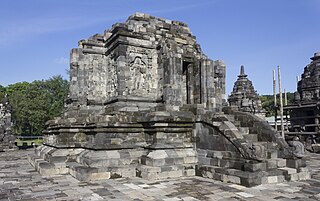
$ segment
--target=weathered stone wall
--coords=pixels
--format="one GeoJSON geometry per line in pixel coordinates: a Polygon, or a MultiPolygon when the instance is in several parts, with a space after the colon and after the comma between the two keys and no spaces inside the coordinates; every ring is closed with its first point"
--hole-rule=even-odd
{"type": "Polygon", "coordinates": [[[224,100],[225,90],[225,66],[222,61],[211,61],[204,55],[187,25],[181,22],[166,20],[138,13],[129,17],[125,23],[117,23],[110,30],[106,30],[103,35],[95,35],[86,40],[80,40],[78,48],[72,50],[71,54],[70,73],[71,78],[70,93],[70,100],[80,104],[109,102],[109,100],[119,96],[147,98],[151,100],[161,100],[168,105],[177,106],[181,106],[184,104],[204,104],[209,108],[219,108],[224,100]]]}

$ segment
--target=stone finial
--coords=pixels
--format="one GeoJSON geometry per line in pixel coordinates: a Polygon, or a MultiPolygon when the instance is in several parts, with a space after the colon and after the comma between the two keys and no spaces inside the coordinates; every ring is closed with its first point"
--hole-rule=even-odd
{"type": "Polygon", "coordinates": [[[315,55],[311,58],[309,59],[313,60],[316,60],[320,58],[320,52],[317,52],[313,54],[315,55]]]}
{"type": "Polygon", "coordinates": [[[241,64],[240,75],[245,75],[244,70],[244,66],[242,65],[241,64]]]}
{"type": "Polygon", "coordinates": [[[242,65],[241,64],[240,73],[238,77],[247,77],[247,76],[244,71],[244,66],[242,65]]]}

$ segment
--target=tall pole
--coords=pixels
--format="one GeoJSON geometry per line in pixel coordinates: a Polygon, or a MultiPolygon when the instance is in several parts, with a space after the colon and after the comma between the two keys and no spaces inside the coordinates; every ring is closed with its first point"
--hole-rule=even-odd
{"type": "Polygon", "coordinates": [[[276,79],[275,70],[273,70],[273,85],[274,101],[274,109],[275,125],[275,130],[277,130],[277,104],[276,89],[276,79]]]}
{"type": "MultiPolygon", "coordinates": [[[[289,127],[288,122],[288,110],[285,110],[285,117],[286,129],[285,129],[287,132],[289,127]]],[[[284,99],[284,105],[287,106],[288,105],[287,94],[286,89],[284,89],[284,97],[285,101],[284,99]]]]}
{"type": "Polygon", "coordinates": [[[285,88],[284,90],[284,100],[285,98],[284,102],[284,106],[286,106],[288,104],[287,99],[287,93],[285,88]]]}
{"type": "Polygon", "coordinates": [[[278,66],[278,81],[279,87],[280,103],[280,112],[281,128],[281,134],[284,139],[284,131],[283,116],[283,108],[282,93],[281,79],[281,75],[280,66],[278,66]]]}

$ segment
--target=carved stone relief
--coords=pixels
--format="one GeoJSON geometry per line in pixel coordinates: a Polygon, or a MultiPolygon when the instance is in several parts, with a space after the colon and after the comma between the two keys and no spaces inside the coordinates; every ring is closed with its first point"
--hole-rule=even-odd
{"type": "Polygon", "coordinates": [[[106,94],[107,98],[110,98],[117,95],[117,84],[118,80],[117,71],[116,61],[112,58],[110,59],[109,60],[109,64],[107,68],[107,90],[106,88],[107,93],[106,94]]]}
{"type": "Polygon", "coordinates": [[[150,96],[150,93],[152,93],[152,89],[154,86],[155,79],[153,79],[152,66],[152,57],[150,58],[148,54],[147,50],[133,47],[130,47],[130,52],[128,56],[129,77],[128,80],[128,94],[136,96],[142,96],[146,97],[150,96]]]}

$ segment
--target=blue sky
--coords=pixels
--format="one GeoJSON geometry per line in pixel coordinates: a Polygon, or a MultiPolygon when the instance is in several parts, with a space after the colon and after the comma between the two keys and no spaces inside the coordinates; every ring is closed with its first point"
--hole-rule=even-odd
{"type": "Polygon", "coordinates": [[[319,19],[320,7],[320,0],[180,0],[86,0],[1,0],[0,9],[0,84],[4,86],[18,82],[46,79],[60,74],[67,78],[66,70],[69,66],[69,53],[71,49],[77,47],[77,42],[97,33],[101,33],[117,22],[123,22],[132,14],[136,12],[143,12],[159,17],[182,21],[188,24],[205,54],[213,60],[222,59],[227,64],[227,95],[231,91],[240,69],[240,65],[245,65],[245,70],[259,94],[272,94],[272,71],[280,64],[282,72],[283,87],[292,92],[296,90],[296,76],[301,74],[315,52],[320,51],[320,23],[319,19]]]}

